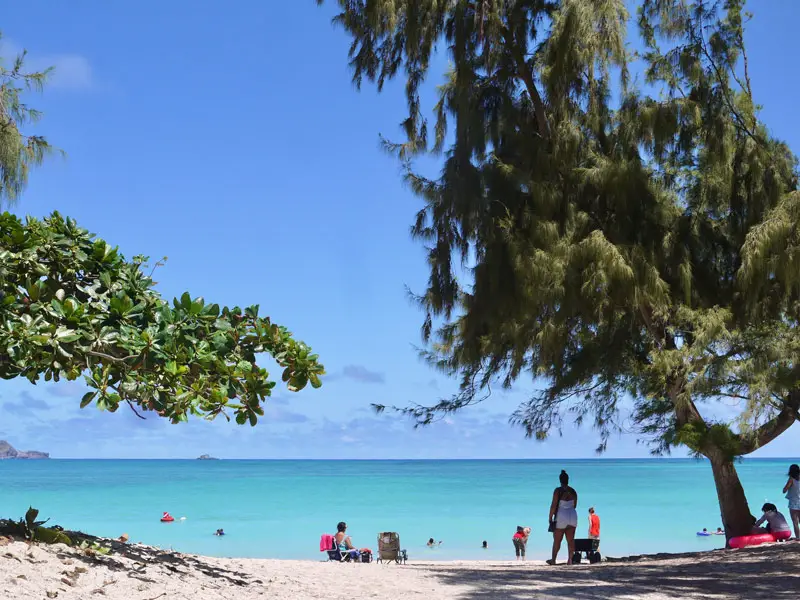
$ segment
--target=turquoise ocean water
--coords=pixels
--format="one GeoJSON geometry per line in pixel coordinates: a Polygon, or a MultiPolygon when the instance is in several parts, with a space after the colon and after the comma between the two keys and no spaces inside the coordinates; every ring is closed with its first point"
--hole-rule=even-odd
{"type": "MultiPolygon", "coordinates": [[[[534,529],[528,546],[529,558],[545,558],[552,539],[546,531],[549,502],[560,469],[566,468],[579,495],[579,536],[585,536],[587,508],[594,505],[602,521],[602,552],[607,555],[704,550],[723,546],[721,537],[698,538],[695,532],[704,527],[714,529],[721,524],[710,468],[704,461],[681,460],[599,460],[331,461],[276,461],[86,460],[0,461],[0,516],[19,518],[31,504],[63,527],[115,538],[127,531],[132,540],[188,552],[217,556],[319,559],[319,534],[333,531],[338,521],[345,520],[356,545],[375,548],[378,531],[398,531],[412,558],[431,560],[474,559],[507,559],[514,556],[510,539],[518,524],[534,529]],[[164,510],[187,520],[164,525],[158,521],[164,510]],[[428,549],[424,543],[431,537],[444,541],[440,548],[428,549]],[[211,534],[220,526],[229,534],[219,539],[211,534]],[[480,549],[482,540],[488,540],[489,550],[480,549]]],[[[752,459],[737,466],[754,513],[766,499],[783,508],[787,504],[781,493],[790,459],[752,459]]]]}

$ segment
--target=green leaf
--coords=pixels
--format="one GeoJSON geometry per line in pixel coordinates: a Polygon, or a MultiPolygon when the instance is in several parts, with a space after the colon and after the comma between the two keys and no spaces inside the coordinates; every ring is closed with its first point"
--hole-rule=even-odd
{"type": "Polygon", "coordinates": [[[64,328],[60,328],[56,331],[55,338],[64,343],[70,343],[80,339],[80,335],[75,332],[75,330],[64,328]]]}
{"type": "Polygon", "coordinates": [[[80,405],[80,408],[84,408],[89,405],[94,398],[96,394],[96,392],[87,392],[82,398],[80,405]]]}
{"type": "Polygon", "coordinates": [[[248,361],[239,361],[236,366],[237,370],[242,371],[240,372],[246,373],[251,372],[253,368],[253,365],[248,361]]]}
{"type": "Polygon", "coordinates": [[[178,371],[178,367],[176,363],[173,361],[168,361],[165,366],[164,369],[168,374],[173,375],[177,375],[178,371]]]}
{"type": "Polygon", "coordinates": [[[64,317],[66,316],[64,312],[63,308],[61,304],[58,300],[54,299],[52,299],[50,303],[50,305],[57,315],[63,318],[64,317]]]}

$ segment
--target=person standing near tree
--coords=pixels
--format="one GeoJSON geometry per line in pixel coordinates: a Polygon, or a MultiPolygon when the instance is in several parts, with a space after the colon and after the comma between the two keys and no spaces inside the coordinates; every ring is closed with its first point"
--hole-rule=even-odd
{"type": "Polygon", "coordinates": [[[783,492],[788,501],[788,505],[796,539],[800,539],[800,467],[796,464],[792,464],[789,469],[788,475],[789,479],[783,489],[783,492]]]}
{"type": "Polygon", "coordinates": [[[563,538],[566,537],[568,546],[568,559],[567,564],[572,564],[574,549],[574,542],[578,519],[576,508],[579,494],[569,485],[569,476],[563,469],[559,476],[560,486],[554,490],[550,509],[549,520],[550,526],[554,539],[551,559],[546,561],[549,565],[555,565],[557,555],[560,549],[563,538]]]}

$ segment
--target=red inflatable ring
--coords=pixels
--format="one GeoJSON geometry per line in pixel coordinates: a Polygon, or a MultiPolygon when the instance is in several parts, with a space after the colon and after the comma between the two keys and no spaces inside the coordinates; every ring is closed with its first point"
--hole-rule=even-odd
{"type": "Polygon", "coordinates": [[[770,543],[791,538],[791,531],[781,531],[774,533],[767,533],[735,537],[730,539],[729,544],[730,548],[740,548],[759,545],[765,543],[770,543]]]}

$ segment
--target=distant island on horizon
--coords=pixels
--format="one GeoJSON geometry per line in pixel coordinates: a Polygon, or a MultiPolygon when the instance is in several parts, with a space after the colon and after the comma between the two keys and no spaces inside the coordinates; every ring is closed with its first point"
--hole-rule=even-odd
{"type": "Polygon", "coordinates": [[[203,454],[196,459],[198,460],[220,460],[207,454],[203,454]]]}
{"type": "Polygon", "coordinates": [[[45,459],[50,459],[49,453],[38,451],[21,451],[17,450],[8,442],[4,440],[0,440],[0,460],[22,460],[45,459]]]}

